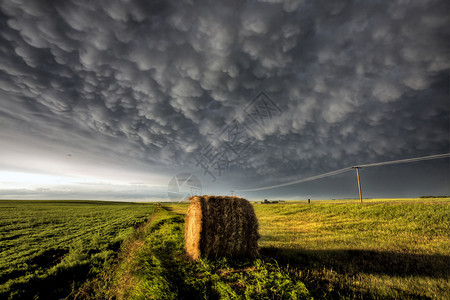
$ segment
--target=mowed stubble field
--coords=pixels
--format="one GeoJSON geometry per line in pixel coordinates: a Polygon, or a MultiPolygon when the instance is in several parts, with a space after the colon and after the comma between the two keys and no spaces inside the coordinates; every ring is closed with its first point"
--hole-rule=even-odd
{"type": "Polygon", "coordinates": [[[317,201],[309,205],[304,202],[288,202],[276,204],[255,204],[254,208],[260,223],[261,258],[255,261],[243,259],[205,259],[195,264],[189,263],[183,255],[183,220],[188,204],[166,204],[162,205],[96,202],[30,202],[0,201],[0,296],[13,299],[31,295],[59,298],[91,298],[144,299],[237,298],[248,299],[258,297],[272,298],[387,299],[449,299],[450,229],[450,200],[446,199],[368,200],[361,204],[351,200],[317,201]],[[54,287],[52,293],[43,290],[51,281],[54,287]]]}

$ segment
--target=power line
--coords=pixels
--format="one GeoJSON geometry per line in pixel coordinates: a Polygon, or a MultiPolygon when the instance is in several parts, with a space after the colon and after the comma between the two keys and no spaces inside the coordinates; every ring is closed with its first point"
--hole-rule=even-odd
{"type": "Polygon", "coordinates": [[[441,154],[421,157],[405,159],[375,163],[359,165],[344,168],[330,172],[310,177],[281,184],[252,189],[240,190],[234,190],[234,192],[248,192],[265,190],[270,189],[292,185],[310,181],[319,179],[344,173],[356,168],[374,167],[379,166],[386,165],[399,164],[419,161],[426,160],[430,160],[443,158],[450,157],[450,152],[445,154],[441,154]]]}
{"type": "Polygon", "coordinates": [[[428,160],[438,159],[448,157],[450,157],[450,153],[446,153],[448,154],[441,154],[428,156],[415,158],[406,159],[390,161],[376,163],[366,164],[354,166],[355,167],[361,168],[366,167],[372,167],[385,165],[396,164],[406,163],[419,161],[428,160]]]}
{"type": "Polygon", "coordinates": [[[307,178],[294,181],[282,184],[275,185],[266,187],[258,188],[243,190],[235,190],[235,192],[246,192],[264,190],[276,188],[305,182],[323,178],[336,175],[339,174],[352,170],[352,168],[350,167],[346,167],[348,168],[345,168],[330,172],[314,176],[307,178]]]}

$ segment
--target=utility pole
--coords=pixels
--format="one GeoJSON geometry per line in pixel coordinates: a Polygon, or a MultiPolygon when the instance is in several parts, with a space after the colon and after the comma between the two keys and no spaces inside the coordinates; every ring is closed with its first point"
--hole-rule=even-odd
{"type": "Polygon", "coordinates": [[[231,190],[231,196],[234,196],[234,190],[231,190]]]}
{"type": "Polygon", "coordinates": [[[356,169],[357,178],[359,193],[360,199],[360,203],[362,203],[362,194],[360,180],[359,171],[359,167],[351,167],[356,169]]]}

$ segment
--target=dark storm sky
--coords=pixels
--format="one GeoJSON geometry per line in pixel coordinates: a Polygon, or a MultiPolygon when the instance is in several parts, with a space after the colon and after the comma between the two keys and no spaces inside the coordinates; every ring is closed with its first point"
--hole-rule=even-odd
{"type": "MultiPolygon", "coordinates": [[[[148,199],[166,196],[167,185],[172,176],[184,171],[195,174],[203,184],[203,192],[224,194],[230,191],[277,184],[353,165],[449,152],[449,106],[450,26],[448,1],[282,1],[277,0],[255,1],[42,1],[5,0],[0,2],[0,198],[71,198],[148,199]],[[261,91],[267,96],[265,109],[256,98],[261,91]]],[[[361,170],[367,196],[417,196],[431,194],[450,194],[449,159],[361,170]]],[[[349,173],[318,181],[270,191],[242,194],[249,198],[356,197],[355,175],[349,173]]]]}

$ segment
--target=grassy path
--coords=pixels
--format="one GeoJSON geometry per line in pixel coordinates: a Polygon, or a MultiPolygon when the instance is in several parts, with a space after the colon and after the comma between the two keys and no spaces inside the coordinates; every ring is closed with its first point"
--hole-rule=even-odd
{"type": "Polygon", "coordinates": [[[290,277],[287,271],[280,268],[275,261],[221,258],[212,260],[203,259],[196,263],[190,262],[184,254],[184,216],[176,211],[173,206],[163,206],[156,209],[154,219],[146,225],[136,239],[123,250],[126,254],[113,270],[112,274],[99,279],[97,286],[103,286],[103,289],[98,288],[84,294],[82,298],[101,299],[113,298],[118,299],[286,299],[310,299],[309,292],[301,281],[290,277]]]}

